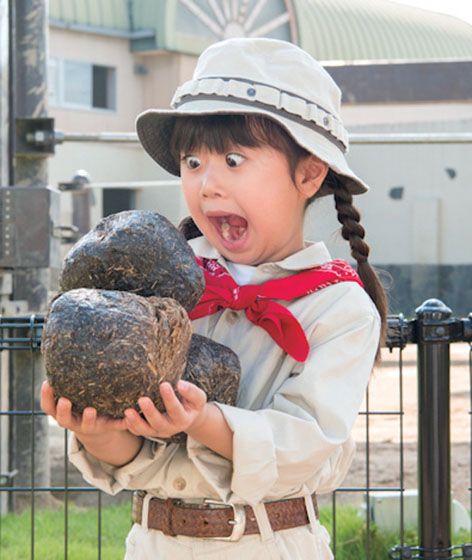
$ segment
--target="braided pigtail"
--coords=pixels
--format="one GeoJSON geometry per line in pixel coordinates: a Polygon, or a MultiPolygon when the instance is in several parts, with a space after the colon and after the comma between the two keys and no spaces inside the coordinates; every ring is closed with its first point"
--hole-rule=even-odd
{"type": "Polygon", "coordinates": [[[181,220],[177,227],[180,232],[184,237],[187,240],[202,236],[202,234],[197,226],[191,216],[187,216],[181,220]]]}
{"type": "MultiPolygon", "coordinates": [[[[364,285],[365,289],[375,304],[379,313],[381,320],[381,332],[380,345],[384,344],[387,324],[388,303],[385,292],[376,270],[368,262],[368,257],[370,249],[368,244],[364,240],[365,234],[365,230],[360,223],[360,214],[353,204],[353,196],[342,182],[336,179],[328,185],[333,190],[338,219],[342,226],[341,234],[345,240],[349,241],[352,256],[357,262],[357,271],[364,285]]],[[[380,357],[380,351],[377,355],[378,360],[380,357]]]]}

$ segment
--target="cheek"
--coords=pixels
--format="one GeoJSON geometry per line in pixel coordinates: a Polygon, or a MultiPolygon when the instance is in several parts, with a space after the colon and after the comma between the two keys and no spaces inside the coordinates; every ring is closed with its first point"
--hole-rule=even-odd
{"type": "Polygon", "coordinates": [[[184,198],[188,207],[190,211],[197,207],[198,201],[198,191],[193,187],[191,182],[182,180],[182,190],[184,198]]]}

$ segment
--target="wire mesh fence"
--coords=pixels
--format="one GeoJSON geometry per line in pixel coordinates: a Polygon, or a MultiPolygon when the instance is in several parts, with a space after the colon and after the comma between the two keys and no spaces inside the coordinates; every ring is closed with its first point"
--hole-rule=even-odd
{"type": "MultiPolygon", "coordinates": [[[[388,337],[382,366],[375,371],[354,431],[358,451],[353,467],[343,485],[329,496],[320,496],[321,507],[327,509],[329,518],[324,517],[332,536],[332,548],[336,558],[371,560],[388,557],[401,560],[407,558],[472,558],[472,527],[469,520],[467,534],[461,533],[462,542],[452,544],[451,532],[457,524],[452,523],[454,511],[449,498],[451,489],[451,431],[450,402],[449,385],[455,386],[454,372],[455,360],[450,365],[448,345],[461,341],[460,351],[469,353],[459,359],[462,369],[459,394],[468,401],[467,420],[462,407],[460,423],[468,426],[466,446],[467,463],[462,470],[468,473],[467,488],[462,488],[461,501],[467,496],[468,506],[472,511],[472,450],[470,444],[472,429],[472,354],[470,348],[472,337],[472,318],[453,318],[444,305],[434,304],[410,321],[401,316],[390,317],[388,337]],[[358,553],[352,552],[343,525],[345,504],[353,504],[362,523],[362,532],[351,538],[361,540],[358,553]],[[386,518],[395,531],[394,544],[379,552],[377,535],[386,518]],[[417,533],[411,533],[411,497],[418,506],[417,533]],[[426,399],[427,410],[421,410],[421,398],[426,399]],[[418,468],[411,467],[418,456],[418,468]],[[380,432],[388,437],[378,438],[380,432]],[[448,504],[440,501],[446,496],[448,504]]],[[[91,558],[115,558],[107,551],[108,540],[117,539],[116,521],[107,521],[108,512],[118,506],[125,510],[126,521],[118,538],[123,543],[131,522],[128,491],[112,498],[86,483],[68,461],[68,433],[49,422],[39,406],[39,388],[44,376],[40,350],[44,316],[33,315],[22,317],[0,317],[0,559],[17,558],[9,553],[11,540],[20,539],[22,543],[22,558],[52,558],[38,543],[47,528],[41,512],[52,509],[59,512],[61,528],[47,546],[53,546],[57,558],[83,558],[87,557],[76,541],[77,520],[83,507],[96,513],[84,536],[92,548],[91,558]],[[12,534],[10,517],[27,514],[28,530],[12,534]],[[18,384],[11,381],[19,375],[25,391],[18,391],[18,384]],[[15,398],[15,391],[26,394],[26,398],[15,398]]]]}

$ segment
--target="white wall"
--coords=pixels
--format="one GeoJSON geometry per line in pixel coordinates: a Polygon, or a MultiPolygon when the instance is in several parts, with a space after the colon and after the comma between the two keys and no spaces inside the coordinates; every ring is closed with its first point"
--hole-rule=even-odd
{"type": "MultiPolygon", "coordinates": [[[[89,174],[92,183],[149,181],[170,179],[173,181],[177,178],[172,176],[159,167],[144,151],[138,143],[130,144],[77,143],[73,142],[68,142],[56,147],[56,155],[49,160],[50,184],[56,186],[59,182],[69,182],[77,171],[83,169],[89,174]]],[[[158,187],[145,187],[136,190],[136,206],[140,209],[146,209],[157,212],[166,216],[175,224],[186,214],[184,201],[178,186],[158,187]]],[[[63,191],[61,195],[61,214],[63,224],[68,225],[72,224],[72,194],[63,191]]],[[[102,189],[93,189],[91,216],[92,225],[96,224],[102,216],[102,189]]]]}
{"type": "MultiPolygon", "coordinates": [[[[371,189],[367,194],[355,197],[355,204],[361,211],[363,217],[361,222],[366,230],[366,239],[371,247],[372,262],[380,264],[470,264],[472,260],[472,229],[469,225],[472,206],[472,169],[470,158],[472,146],[468,144],[428,144],[422,145],[352,145],[348,158],[352,169],[370,185],[371,189]],[[404,186],[403,199],[395,200],[389,196],[391,188],[404,186]],[[448,174],[448,169],[453,169],[457,175],[452,179],[448,174]]],[[[332,200],[321,199],[310,212],[310,221],[306,229],[308,237],[327,239],[330,249],[345,258],[348,254],[347,244],[338,233],[339,226],[332,208],[332,200]]],[[[461,121],[426,122],[397,124],[386,127],[362,127],[362,130],[390,132],[440,132],[471,131],[472,119],[461,121]]],[[[442,107],[436,105],[436,113],[441,115],[442,107]]],[[[361,131],[351,127],[351,131],[361,131]]]]}
{"type": "Polygon", "coordinates": [[[472,119],[472,102],[445,102],[443,103],[401,103],[393,104],[389,103],[367,104],[346,104],[342,106],[341,114],[343,121],[348,128],[362,126],[395,125],[393,126],[425,123],[428,127],[432,123],[448,123],[472,119]]]}

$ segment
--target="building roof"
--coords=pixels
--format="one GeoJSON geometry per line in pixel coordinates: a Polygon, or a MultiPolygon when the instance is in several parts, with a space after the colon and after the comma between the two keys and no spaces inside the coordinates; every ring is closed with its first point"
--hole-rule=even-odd
{"type": "Polygon", "coordinates": [[[332,61],[420,61],[440,59],[452,59],[457,60],[472,59],[472,26],[457,18],[384,0],[295,0],[296,11],[300,38],[300,45],[319,60],[332,61]]]}
{"type": "Polygon", "coordinates": [[[247,35],[272,37],[295,42],[319,60],[329,62],[431,61],[436,60],[472,60],[472,25],[454,17],[394,3],[388,0],[272,0],[268,3],[257,0],[240,1],[236,3],[222,0],[49,0],[50,25],[83,31],[129,37],[133,51],[166,50],[198,55],[208,44],[226,37],[247,35]]]}

